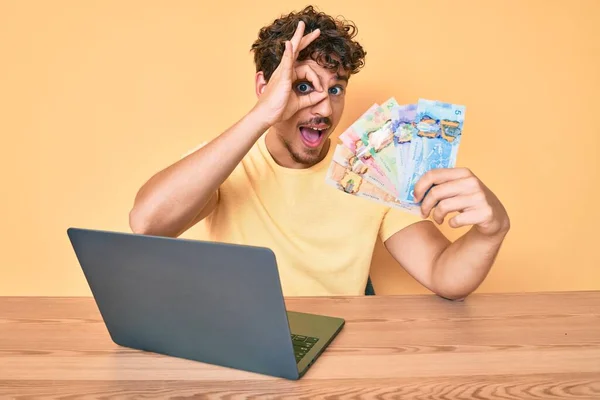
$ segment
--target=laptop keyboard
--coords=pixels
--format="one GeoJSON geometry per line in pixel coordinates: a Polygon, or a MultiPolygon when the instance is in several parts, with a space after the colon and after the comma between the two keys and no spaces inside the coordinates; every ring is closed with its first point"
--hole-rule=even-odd
{"type": "Polygon", "coordinates": [[[318,338],[299,335],[292,334],[291,337],[293,344],[294,351],[297,363],[301,360],[312,347],[318,342],[318,338]]]}

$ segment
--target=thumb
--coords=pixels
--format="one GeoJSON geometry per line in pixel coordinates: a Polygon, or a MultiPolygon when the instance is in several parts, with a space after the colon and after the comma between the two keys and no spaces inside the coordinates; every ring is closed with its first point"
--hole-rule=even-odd
{"type": "Polygon", "coordinates": [[[307,95],[299,96],[298,103],[299,109],[301,109],[312,106],[318,103],[323,100],[328,96],[328,92],[325,90],[321,92],[314,91],[307,95]]]}

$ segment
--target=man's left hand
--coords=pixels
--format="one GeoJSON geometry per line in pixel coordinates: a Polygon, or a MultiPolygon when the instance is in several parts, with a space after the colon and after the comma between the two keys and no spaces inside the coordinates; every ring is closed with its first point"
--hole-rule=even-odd
{"type": "Polygon", "coordinates": [[[469,169],[463,168],[432,169],[424,174],[415,186],[414,191],[415,202],[422,201],[421,210],[424,218],[428,218],[433,209],[432,219],[441,225],[449,212],[460,212],[448,221],[451,227],[456,228],[467,225],[474,225],[483,235],[490,236],[504,235],[509,230],[510,222],[506,210],[498,199],[469,169]]]}

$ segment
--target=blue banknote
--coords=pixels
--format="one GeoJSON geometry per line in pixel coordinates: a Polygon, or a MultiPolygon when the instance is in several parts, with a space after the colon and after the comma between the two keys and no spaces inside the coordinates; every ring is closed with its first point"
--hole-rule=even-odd
{"type": "Polygon", "coordinates": [[[411,142],[413,137],[416,133],[415,121],[417,104],[410,104],[406,105],[400,105],[392,110],[392,131],[395,133],[393,138],[396,162],[395,164],[397,171],[397,182],[396,182],[399,194],[405,185],[406,177],[412,173],[411,163],[409,163],[409,154],[411,142]]]}
{"type": "Polygon", "coordinates": [[[456,159],[461,139],[465,112],[465,106],[430,100],[420,99],[417,104],[416,115],[414,121],[415,128],[408,153],[408,160],[402,165],[407,165],[409,170],[404,172],[405,176],[398,195],[398,200],[414,204],[414,186],[427,171],[438,168],[453,168],[456,163],[456,159]]]}

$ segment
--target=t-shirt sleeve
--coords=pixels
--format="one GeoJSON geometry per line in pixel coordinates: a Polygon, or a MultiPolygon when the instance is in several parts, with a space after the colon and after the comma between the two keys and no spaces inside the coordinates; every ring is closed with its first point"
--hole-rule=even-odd
{"type": "Polygon", "coordinates": [[[379,235],[380,239],[384,242],[399,231],[410,225],[423,220],[422,216],[411,214],[411,213],[394,208],[388,208],[384,215],[381,226],[380,225],[379,235]]]}

